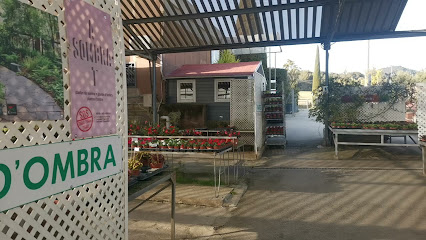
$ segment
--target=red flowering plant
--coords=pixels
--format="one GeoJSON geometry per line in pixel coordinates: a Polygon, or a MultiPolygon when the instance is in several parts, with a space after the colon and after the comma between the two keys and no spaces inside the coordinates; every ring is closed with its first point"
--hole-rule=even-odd
{"type": "Polygon", "coordinates": [[[201,131],[197,131],[194,129],[187,129],[182,131],[182,136],[202,136],[202,132],[201,131]]]}
{"type": "Polygon", "coordinates": [[[155,126],[150,123],[146,120],[143,124],[137,121],[132,121],[130,122],[129,123],[128,132],[129,136],[132,135],[153,136],[162,136],[162,135],[166,136],[171,135],[175,135],[177,131],[177,130],[173,125],[168,128],[159,124],[155,125],[155,126]]]}
{"type": "Polygon", "coordinates": [[[240,137],[241,133],[240,132],[233,129],[231,129],[227,130],[217,131],[216,135],[218,136],[235,137],[240,137]]]}
{"type": "Polygon", "coordinates": [[[178,135],[179,131],[175,126],[170,126],[169,128],[163,127],[161,136],[174,136],[178,135]]]}
{"type": "Polygon", "coordinates": [[[204,140],[200,140],[199,145],[200,143],[200,148],[201,150],[206,149],[208,143],[204,140]]]}

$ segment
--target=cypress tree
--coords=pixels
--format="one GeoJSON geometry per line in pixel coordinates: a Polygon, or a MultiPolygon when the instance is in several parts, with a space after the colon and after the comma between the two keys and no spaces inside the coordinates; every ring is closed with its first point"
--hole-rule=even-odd
{"type": "Polygon", "coordinates": [[[313,74],[312,92],[315,93],[315,92],[319,87],[321,83],[320,63],[319,56],[319,49],[317,45],[317,49],[315,63],[315,68],[313,74]]]}

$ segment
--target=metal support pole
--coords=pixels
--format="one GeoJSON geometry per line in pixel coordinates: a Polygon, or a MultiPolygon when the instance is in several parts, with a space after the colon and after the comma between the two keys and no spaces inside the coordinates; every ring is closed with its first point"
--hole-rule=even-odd
{"type": "Polygon", "coordinates": [[[370,71],[369,66],[370,68],[370,40],[368,40],[368,50],[367,65],[367,86],[371,86],[372,84],[371,74],[370,71]]]}
{"type": "Polygon", "coordinates": [[[175,238],[175,205],[176,187],[176,172],[173,172],[172,176],[171,177],[172,192],[171,199],[171,239],[174,240],[175,238]]]}
{"type": "Polygon", "coordinates": [[[324,141],[326,146],[330,146],[329,135],[329,128],[328,130],[329,122],[329,95],[330,91],[329,86],[329,58],[330,42],[328,42],[323,44],[323,47],[326,52],[326,62],[325,67],[326,65],[325,74],[325,79],[326,99],[326,112],[324,122],[325,127],[324,130],[324,141]]]}
{"type": "Polygon", "coordinates": [[[422,153],[423,169],[423,175],[425,175],[426,177],[426,147],[424,146],[422,146],[422,153]]]}
{"type": "Polygon", "coordinates": [[[295,90],[293,89],[291,90],[292,102],[292,114],[294,117],[295,113],[295,90]]]}
{"type": "Polygon", "coordinates": [[[157,55],[153,55],[151,62],[152,64],[152,72],[151,77],[152,77],[151,81],[152,85],[152,103],[153,119],[153,123],[155,126],[158,122],[157,103],[157,90],[156,71],[156,67],[157,55]]]}

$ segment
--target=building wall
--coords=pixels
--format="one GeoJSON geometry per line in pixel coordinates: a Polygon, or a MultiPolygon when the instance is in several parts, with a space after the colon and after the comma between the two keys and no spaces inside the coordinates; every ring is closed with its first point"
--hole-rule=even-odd
{"type": "MultiPolygon", "coordinates": [[[[208,79],[196,79],[196,104],[205,104],[207,107],[207,121],[230,121],[230,102],[214,102],[214,79],[210,78],[208,79]]],[[[166,102],[169,104],[177,104],[177,80],[173,79],[171,80],[167,80],[167,90],[168,92],[166,102]]],[[[182,104],[192,104],[190,103],[179,103],[182,104]]]]}
{"type": "MultiPolygon", "coordinates": [[[[128,87],[128,109],[129,119],[143,121],[152,119],[150,108],[152,105],[152,92],[151,75],[150,62],[143,58],[135,56],[126,56],[126,63],[135,63],[137,79],[136,87],[128,87]]],[[[199,52],[181,53],[161,55],[156,65],[157,77],[156,75],[157,91],[157,102],[161,102],[164,103],[166,99],[166,87],[163,77],[185,64],[207,64],[211,63],[211,55],[209,50],[204,52],[199,52]]],[[[212,113],[212,116],[217,116],[217,113],[212,113]]]]}
{"type": "MultiPolygon", "coordinates": [[[[134,120],[139,121],[152,121],[152,113],[151,109],[152,103],[152,91],[150,61],[136,56],[126,56],[126,63],[135,63],[136,71],[136,87],[127,87],[128,109],[128,119],[132,121],[134,120]]],[[[165,85],[161,73],[161,66],[158,61],[156,65],[157,77],[156,75],[157,93],[157,102],[165,102],[165,85]]]]}
{"type": "Polygon", "coordinates": [[[198,52],[178,53],[166,54],[162,55],[162,71],[164,76],[167,76],[175,70],[179,68],[184,65],[191,64],[211,64],[211,52],[209,51],[204,51],[202,52],[198,52]]]}

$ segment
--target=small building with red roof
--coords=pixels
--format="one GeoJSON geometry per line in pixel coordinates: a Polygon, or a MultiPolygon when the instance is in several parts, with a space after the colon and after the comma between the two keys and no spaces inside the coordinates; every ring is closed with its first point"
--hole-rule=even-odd
{"type": "Polygon", "coordinates": [[[244,132],[241,137],[246,144],[253,145],[256,153],[263,147],[264,139],[264,125],[262,101],[262,93],[265,89],[266,84],[266,80],[261,61],[255,62],[248,62],[217,64],[208,64],[184,65],[165,77],[166,81],[166,102],[170,109],[180,109],[181,105],[193,106],[194,111],[198,111],[201,104],[203,111],[201,119],[183,121],[193,121],[197,123],[192,127],[208,127],[217,123],[217,126],[230,126],[235,127],[239,130],[244,132]]]}
{"type": "Polygon", "coordinates": [[[256,82],[260,84],[259,95],[264,88],[266,84],[265,76],[262,65],[260,61],[254,62],[245,62],[233,63],[184,65],[165,77],[167,93],[166,100],[167,104],[202,104],[206,105],[206,121],[218,121],[230,122],[231,109],[231,105],[239,94],[239,92],[247,91],[247,89],[239,89],[234,81],[239,80],[239,85],[241,85],[241,81],[246,82],[242,84],[249,84],[252,89],[256,82]]]}

